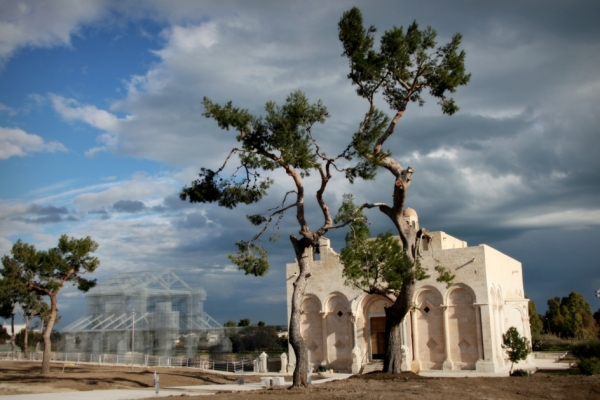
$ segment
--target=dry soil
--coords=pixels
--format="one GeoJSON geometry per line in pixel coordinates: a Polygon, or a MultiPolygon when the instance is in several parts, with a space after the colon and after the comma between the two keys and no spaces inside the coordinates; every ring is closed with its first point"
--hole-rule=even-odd
{"type": "MultiPolygon", "coordinates": [[[[418,399],[422,400],[445,399],[541,399],[600,400],[600,376],[570,375],[564,372],[545,372],[541,371],[530,377],[464,378],[427,378],[408,373],[393,375],[378,373],[354,376],[349,379],[310,386],[306,389],[289,390],[285,387],[238,393],[219,393],[210,397],[217,399],[275,399],[304,400],[327,399],[418,399]]],[[[0,361],[0,395],[57,391],[75,391],[153,387],[152,374],[154,370],[159,371],[161,387],[185,386],[227,383],[235,383],[238,377],[234,375],[219,375],[190,369],[160,368],[155,369],[118,367],[86,365],[67,366],[63,374],[61,364],[53,364],[51,377],[39,376],[40,363],[0,361]]],[[[259,378],[255,376],[245,376],[245,382],[258,382],[259,378]]],[[[206,396],[186,397],[206,400],[206,396]]]]}

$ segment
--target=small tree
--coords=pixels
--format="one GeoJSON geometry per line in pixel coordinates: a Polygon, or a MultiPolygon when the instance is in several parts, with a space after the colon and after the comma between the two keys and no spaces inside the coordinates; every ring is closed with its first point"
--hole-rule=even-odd
{"type": "Polygon", "coordinates": [[[508,359],[511,363],[510,373],[511,375],[514,363],[526,359],[528,355],[531,351],[529,340],[525,337],[521,337],[518,331],[515,327],[510,327],[506,333],[502,335],[503,342],[502,347],[507,353],[508,359]]]}
{"type": "Polygon", "coordinates": [[[44,251],[37,251],[34,246],[24,243],[19,240],[13,245],[10,258],[7,254],[2,259],[3,267],[1,271],[3,276],[10,276],[26,285],[33,292],[41,296],[48,296],[50,300],[50,312],[43,331],[44,349],[42,367],[42,374],[47,376],[50,372],[51,337],[58,313],[57,296],[65,283],[70,282],[80,290],[85,292],[95,286],[96,281],[86,279],[82,276],[95,270],[100,262],[98,258],[90,255],[98,249],[98,244],[89,237],[81,239],[70,238],[66,235],[62,235],[59,239],[57,247],[44,251]]]}

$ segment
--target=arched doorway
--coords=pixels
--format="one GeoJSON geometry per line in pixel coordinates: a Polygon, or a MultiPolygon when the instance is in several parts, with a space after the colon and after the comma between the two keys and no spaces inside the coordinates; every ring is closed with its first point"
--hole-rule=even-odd
{"type": "Polygon", "coordinates": [[[371,317],[370,320],[370,333],[371,355],[373,360],[385,358],[385,325],[386,317],[371,317]]]}

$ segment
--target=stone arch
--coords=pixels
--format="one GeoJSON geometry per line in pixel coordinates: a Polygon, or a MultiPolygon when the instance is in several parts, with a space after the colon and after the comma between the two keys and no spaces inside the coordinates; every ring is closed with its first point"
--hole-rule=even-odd
{"type": "Polygon", "coordinates": [[[385,308],[391,305],[391,301],[383,296],[373,295],[368,295],[363,299],[362,306],[362,313],[364,316],[364,324],[363,328],[364,336],[364,343],[368,359],[374,359],[382,358],[385,353],[385,308]]]}
{"type": "Polygon", "coordinates": [[[318,365],[324,358],[323,331],[323,322],[321,312],[322,308],[320,299],[316,295],[308,294],[304,296],[301,308],[302,312],[300,320],[302,336],[307,347],[308,358],[309,362],[318,365]]]}
{"type": "Polygon", "coordinates": [[[480,341],[478,335],[477,317],[475,308],[476,298],[474,291],[467,285],[463,284],[459,284],[452,287],[447,294],[447,304],[448,308],[447,313],[449,352],[449,356],[453,363],[455,369],[463,369],[474,370],[479,356],[480,341]]]}
{"type": "Polygon", "coordinates": [[[375,295],[367,295],[363,301],[362,309],[365,316],[385,316],[385,307],[391,305],[391,301],[388,299],[381,296],[375,295]]]}
{"type": "Polygon", "coordinates": [[[418,308],[413,311],[413,335],[415,339],[413,339],[415,358],[416,361],[420,362],[421,368],[426,370],[433,369],[442,369],[446,356],[446,349],[444,333],[444,321],[443,296],[437,288],[428,285],[424,287],[415,294],[414,302],[418,308]]]}
{"type": "Polygon", "coordinates": [[[351,364],[351,354],[353,345],[352,340],[352,328],[350,316],[351,313],[349,301],[345,295],[339,292],[332,292],[324,302],[326,314],[325,320],[326,332],[325,343],[327,354],[328,364],[335,369],[348,369],[351,364]]]}
{"type": "Polygon", "coordinates": [[[527,337],[525,333],[526,331],[524,325],[525,315],[524,311],[520,306],[515,304],[516,305],[507,306],[505,311],[506,321],[507,319],[506,330],[507,330],[511,327],[515,327],[519,332],[521,336],[527,337]]]}
{"type": "Polygon", "coordinates": [[[328,294],[325,298],[323,302],[323,311],[328,312],[332,312],[336,308],[336,304],[338,304],[347,311],[351,311],[350,303],[345,294],[338,291],[335,291],[328,294]]]}
{"type": "Polygon", "coordinates": [[[470,297],[471,304],[477,303],[477,297],[475,292],[469,285],[462,283],[457,283],[452,286],[445,294],[444,299],[446,305],[450,306],[452,301],[457,301],[458,299],[456,298],[457,294],[453,294],[456,290],[461,289],[468,293],[470,297]],[[452,296],[454,296],[454,300],[452,300],[452,296]]]}

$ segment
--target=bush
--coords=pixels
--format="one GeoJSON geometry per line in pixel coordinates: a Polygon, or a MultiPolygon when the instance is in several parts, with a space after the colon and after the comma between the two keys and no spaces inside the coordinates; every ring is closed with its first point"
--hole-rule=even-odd
{"type": "Polygon", "coordinates": [[[585,375],[591,375],[600,374],[600,358],[594,357],[589,358],[585,358],[578,361],[578,367],[581,373],[585,375]]]}
{"type": "Polygon", "coordinates": [[[572,354],[579,359],[594,358],[600,359],[600,340],[595,340],[575,345],[572,348],[572,354]]]}
{"type": "Polygon", "coordinates": [[[531,376],[531,372],[521,369],[517,369],[510,374],[510,376],[521,377],[526,377],[531,376]]]}

